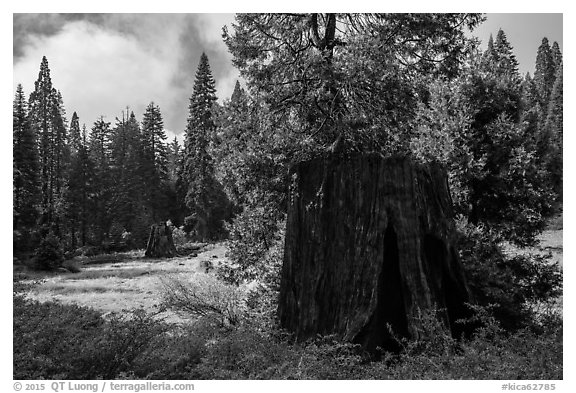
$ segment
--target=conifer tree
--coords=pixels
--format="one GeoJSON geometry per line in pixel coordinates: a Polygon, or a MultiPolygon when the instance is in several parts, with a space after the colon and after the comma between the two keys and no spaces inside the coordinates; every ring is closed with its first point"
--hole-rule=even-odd
{"type": "Polygon", "coordinates": [[[13,186],[14,190],[13,194],[14,202],[14,229],[18,229],[20,226],[29,227],[35,224],[37,217],[36,205],[38,201],[37,197],[38,193],[38,168],[39,170],[36,139],[28,119],[28,109],[22,86],[18,84],[13,104],[13,163],[14,173],[13,186]]]}
{"type": "Polygon", "coordinates": [[[168,171],[167,168],[167,150],[165,142],[167,138],[164,128],[164,124],[159,106],[151,102],[147,107],[143,116],[142,127],[142,137],[144,142],[144,146],[147,151],[148,157],[154,170],[161,180],[166,180],[168,171]]]}
{"type": "Polygon", "coordinates": [[[178,169],[181,165],[182,147],[178,141],[176,135],[172,142],[168,146],[168,175],[171,182],[175,183],[177,179],[178,173],[178,169]]]}
{"type": "Polygon", "coordinates": [[[540,104],[545,111],[547,108],[554,82],[555,74],[554,57],[547,38],[545,37],[538,49],[534,77],[534,81],[536,85],[540,99],[540,104]]]}
{"type": "Polygon", "coordinates": [[[522,93],[524,109],[526,111],[532,110],[533,111],[541,112],[540,101],[537,88],[533,78],[531,77],[530,73],[527,73],[524,78],[522,82],[522,93]]]}
{"type": "Polygon", "coordinates": [[[71,119],[69,133],[69,140],[70,150],[73,155],[78,152],[82,143],[81,128],[80,130],[79,120],[78,116],[76,112],[74,112],[71,119]]]}
{"type": "Polygon", "coordinates": [[[52,85],[49,66],[46,57],[43,57],[40,67],[39,75],[29,101],[29,118],[34,131],[38,137],[39,147],[41,198],[41,212],[42,216],[41,225],[46,229],[51,228],[58,236],[60,218],[56,211],[56,207],[61,199],[64,186],[65,168],[67,158],[66,127],[65,113],[61,95],[52,85]]]}
{"type": "Polygon", "coordinates": [[[555,82],[551,94],[545,125],[545,131],[549,139],[550,145],[550,149],[548,167],[551,177],[553,187],[560,200],[562,199],[563,162],[563,76],[562,63],[560,63],[556,73],[555,82]]]}
{"type": "Polygon", "coordinates": [[[69,180],[68,183],[67,198],[69,210],[68,215],[72,240],[71,247],[75,249],[78,234],[80,245],[85,246],[88,242],[88,235],[90,212],[93,203],[92,197],[96,191],[95,186],[96,177],[94,165],[91,159],[88,151],[86,126],[84,125],[81,134],[81,138],[78,142],[78,148],[76,152],[72,157],[69,180]]]}
{"type": "Polygon", "coordinates": [[[105,122],[102,117],[95,122],[91,130],[88,144],[89,156],[94,165],[94,192],[91,199],[91,218],[93,219],[96,241],[101,245],[110,224],[111,218],[109,214],[109,210],[111,199],[111,185],[110,166],[111,160],[110,143],[111,131],[109,122],[105,122]]]}
{"type": "Polygon", "coordinates": [[[497,58],[497,65],[500,72],[506,73],[512,76],[519,78],[518,71],[518,63],[514,54],[513,49],[511,45],[508,41],[506,35],[501,28],[498,32],[496,40],[494,46],[494,50],[496,54],[497,58]]]}
{"type": "Polygon", "coordinates": [[[188,121],[186,131],[185,150],[180,182],[181,189],[185,190],[185,203],[191,214],[187,219],[189,229],[194,228],[199,238],[207,238],[216,236],[221,229],[222,215],[219,211],[223,192],[214,175],[212,159],[208,153],[209,143],[215,131],[215,125],[213,117],[213,109],[216,101],[215,84],[208,61],[208,57],[203,53],[198,67],[192,95],[190,99],[188,121]]]}
{"type": "Polygon", "coordinates": [[[487,63],[489,62],[493,62],[497,59],[497,55],[494,46],[494,41],[493,36],[491,33],[487,44],[487,48],[483,55],[483,61],[487,63]]]}
{"type": "Polygon", "coordinates": [[[142,137],[143,153],[142,170],[145,174],[145,190],[147,203],[151,210],[152,217],[154,221],[167,218],[165,212],[166,199],[164,189],[165,185],[168,180],[168,161],[166,144],[164,142],[167,138],[164,129],[163,121],[159,106],[151,102],[147,107],[143,117],[142,126],[142,137]]]}
{"type": "Polygon", "coordinates": [[[143,196],[145,188],[145,177],[141,169],[143,156],[142,143],[139,125],[133,113],[128,110],[122,113],[122,119],[116,118],[116,124],[111,134],[110,148],[111,152],[111,163],[113,203],[111,205],[111,213],[114,218],[114,222],[126,231],[131,231],[134,225],[135,218],[142,212],[144,200],[143,196]]]}
{"type": "Polygon", "coordinates": [[[558,68],[562,67],[562,62],[563,62],[562,58],[562,54],[560,50],[559,45],[555,40],[554,42],[551,49],[552,53],[552,57],[554,65],[555,71],[558,72],[558,68]]]}
{"type": "Polygon", "coordinates": [[[236,104],[240,102],[245,95],[245,91],[244,90],[241,86],[238,80],[236,80],[235,87],[230,99],[231,104],[236,104]]]}

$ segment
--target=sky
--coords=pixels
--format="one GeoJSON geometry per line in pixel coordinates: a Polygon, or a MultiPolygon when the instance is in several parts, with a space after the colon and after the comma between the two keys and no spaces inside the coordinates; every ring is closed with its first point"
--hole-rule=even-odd
{"type": "MultiPolygon", "coordinates": [[[[239,74],[232,64],[230,55],[221,37],[223,26],[234,22],[234,14],[13,14],[13,92],[18,83],[22,83],[25,93],[29,94],[33,89],[43,55],[48,59],[53,85],[61,91],[68,118],[76,111],[80,119],[89,129],[100,116],[113,124],[127,106],[141,119],[146,106],[152,101],[160,107],[168,136],[182,135],[186,124],[189,98],[192,92],[196,69],[202,52],[207,54],[216,85],[217,95],[220,101],[230,97],[239,74]]],[[[562,32],[562,14],[487,14],[487,20],[472,33],[480,38],[485,46],[490,34],[496,35],[499,28],[503,29],[514,49],[522,74],[533,73],[537,49],[543,37],[547,37],[551,43],[557,41],[563,51],[562,32]]]]}

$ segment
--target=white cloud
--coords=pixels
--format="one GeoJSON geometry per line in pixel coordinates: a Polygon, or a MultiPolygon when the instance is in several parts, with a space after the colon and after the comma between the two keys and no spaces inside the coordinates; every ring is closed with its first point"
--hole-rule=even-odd
{"type": "Polygon", "coordinates": [[[48,57],[53,84],[62,94],[69,119],[75,110],[89,129],[101,115],[112,124],[128,105],[140,121],[147,104],[153,101],[160,106],[166,127],[180,134],[184,130],[187,114],[188,100],[193,88],[193,79],[197,64],[192,64],[189,60],[191,55],[198,58],[206,45],[221,55],[214,58],[216,69],[219,74],[216,79],[218,96],[225,99],[231,95],[238,72],[233,69],[220,36],[221,26],[234,18],[229,14],[204,15],[168,14],[111,14],[100,20],[86,19],[67,22],[56,34],[33,36],[14,65],[14,92],[17,83],[22,83],[27,95],[33,90],[42,56],[48,57]],[[175,78],[184,73],[186,78],[175,78]]]}

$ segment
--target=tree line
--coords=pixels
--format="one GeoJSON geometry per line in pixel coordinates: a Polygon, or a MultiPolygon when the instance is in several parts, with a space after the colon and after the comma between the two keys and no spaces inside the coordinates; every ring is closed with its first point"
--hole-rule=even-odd
{"type": "Polygon", "coordinates": [[[78,114],[74,112],[68,124],[61,94],[52,84],[48,60],[43,57],[34,90],[27,100],[21,84],[17,86],[13,107],[13,222],[15,252],[29,252],[47,239],[67,251],[91,245],[101,251],[144,247],[151,223],[170,220],[176,225],[183,225],[199,239],[204,240],[223,236],[222,220],[229,217],[230,205],[214,174],[214,166],[208,150],[209,139],[215,127],[212,114],[216,99],[214,83],[206,55],[202,54],[189,107],[189,115],[184,148],[176,138],[168,144],[160,107],[153,102],[148,105],[140,123],[128,107],[113,125],[100,117],[88,131],[86,125],[81,126],[78,114]]]}
{"type": "Polygon", "coordinates": [[[231,280],[258,273],[281,237],[290,181],[287,170],[291,165],[328,152],[343,154],[354,152],[376,152],[386,155],[408,155],[423,161],[437,161],[446,166],[457,215],[502,239],[525,245],[532,243],[547,219],[559,209],[562,196],[562,57],[558,44],[544,38],[537,52],[535,75],[520,76],[514,50],[501,29],[482,51],[477,41],[463,34],[483,21],[480,14],[238,14],[232,34],[224,30],[223,38],[245,82],[244,89],[238,82],[231,97],[217,104],[215,86],[206,54],[201,57],[190,102],[184,147],[175,140],[167,144],[160,107],[150,102],[140,123],[128,109],[113,125],[99,118],[88,132],[75,112],[68,124],[61,94],[52,86],[47,59],[43,58],[38,79],[28,100],[19,84],[14,101],[14,249],[31,250],[48,236],[55,238],[68,250],[87,245],[110,247],[120,243],[142,248],[150,223],[168,219],[202,240],[229,235],[232,260],[243,268],[228,272],[231,280]]]}

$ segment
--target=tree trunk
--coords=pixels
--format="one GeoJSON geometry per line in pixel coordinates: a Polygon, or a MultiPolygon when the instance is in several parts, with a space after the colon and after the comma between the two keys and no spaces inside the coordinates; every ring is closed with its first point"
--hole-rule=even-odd
{"type": "Polygon", "coordinates": [[[150,233],[145,254],[146,257],[162,258],[163,257],[173,257],[177,255],[177,252],[173,242],[171,228],[164,223],[154,224],[151,226],[150,233]]]}
{"type": "Polygon", "coordinates": [[[471,300],[455,247],[455,227],[446,173],[438,166],[416,164],[409,159],[396,157],[384,158],[372,153],[341,159],[333,155],[300,164],[293,168],[287,222],[285,251],[278,312],[282,326],[295,333],[298,341],[320,334],[336,334],[345,340],[360,344],[371,353],[378,347],[393,350],[398,349],[396,340],[389,332],[388,325],[397,337],[418,337],[420,311],[441,309],[440,316],[454,335],[462,334],[462,326],[454,321],[470,315],[465,304],[471,300]]]}

